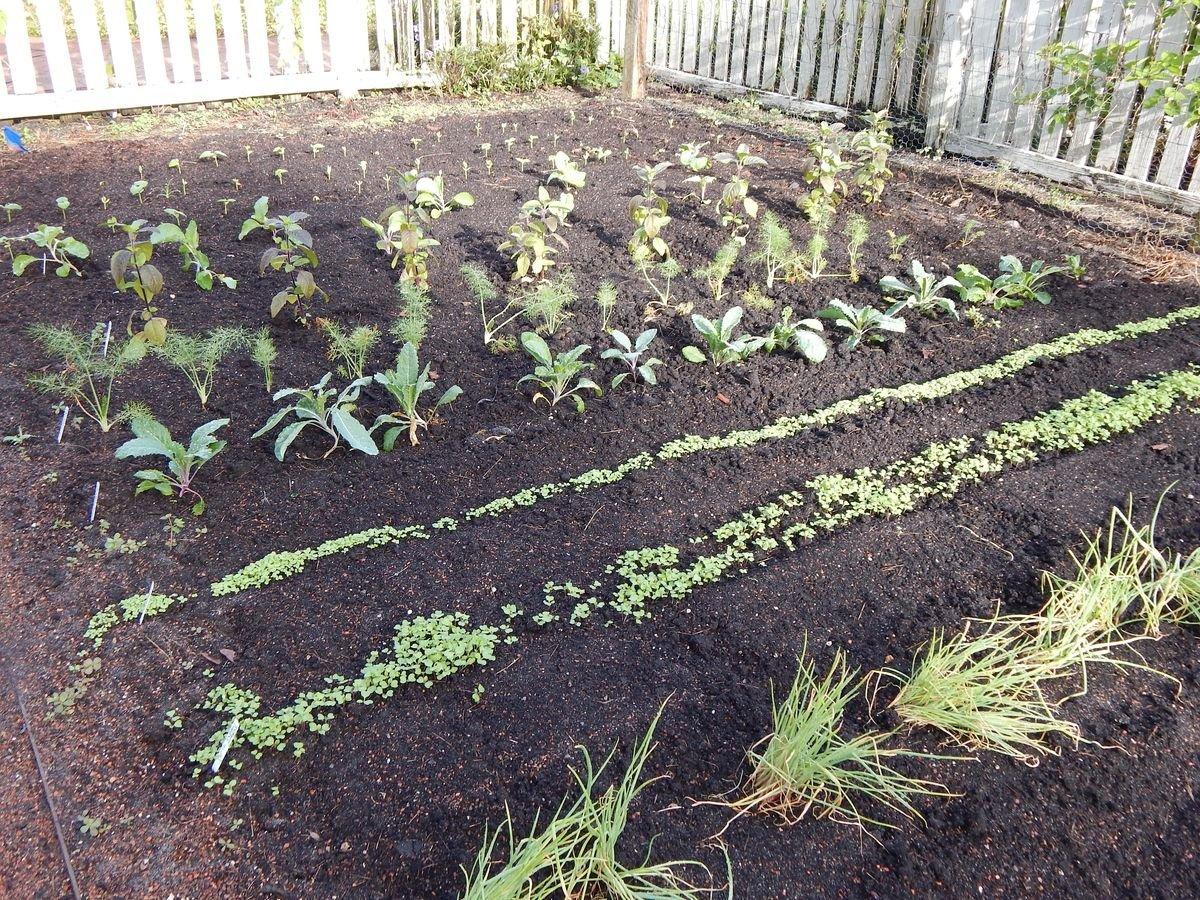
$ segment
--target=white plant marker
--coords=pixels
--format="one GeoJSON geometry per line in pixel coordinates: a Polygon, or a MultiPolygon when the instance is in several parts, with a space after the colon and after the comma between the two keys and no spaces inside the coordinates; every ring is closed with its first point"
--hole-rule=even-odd
{"type": "Polygon", "coordinates": [[[212,766],[211,770],[213,774],[217,773],[225,758],[231,746],[239,726],[239,720],[235,717],[230,724],[212,766]]]}
{"type": "Polygon", "coordinates": [[[56,443],[61,444],[69,411],[68,407],[64,406],[60,423],[57,435],[56,443]]]}
{"type": "Polygon", "coordinates": [[[110,342],[112,329],[112,323],[110,319],[107,324],[103,347],[102,356],[106,358],[110,342]]]}
{"type": "Polygon", "coordinates": [[[147,593],[145,598],[137,621],[139,626],[142,624],[150,600],[154,590],[154,581],[151,579],[147,593]]]}
{"type": "Polygon", "coordinates": [[[91,506],[91,510],[89,518],[89,523],[94,522],[97,509],[100,492],[100,481],[97,481],[95,485],[93,500],[91,506]]]}

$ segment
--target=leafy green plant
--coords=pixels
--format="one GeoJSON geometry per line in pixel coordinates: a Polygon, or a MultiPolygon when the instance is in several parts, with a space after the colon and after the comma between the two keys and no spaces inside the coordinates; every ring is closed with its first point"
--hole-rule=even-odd
{"type": "Polygon", "coordinates": [[[827,307],[816,314],[821,318],[831,320],[834,326],[845,330],[848,334],[842,344],[850,351],[856,349],[860,344],[873,342],[880,343],[885,342],[890,334],[901,333],[906,330],[906,322],[898,315],[905,305],[903,301],[892,305],[885,313],[871,307],[858,307],[834,298],[827,307]]]}
{"type": "Polygon", "coordinates": [[[1071,278],[1078,282],[1083,280],[1086,275],[1086,268],[1078,254],[1068,254],[1064,256],[1063,269],[1071,278]]]}
{"type": "Polygon", "coordinates": [[[114,252],[110,262],[110,272],[118,291],[133,293],[142,303],[142,309],[130,315],[126,331],[134,337],[133,319],[138,316],[142,324],[140,332],[136,333],[136,339],[155,345],[160,345],[165,341],[167,330],[167,319],[159,314],[156,299],[166,286],[160,270],[150,262],[154,254],[153,229],[146,220],[138,219],[128,223],[122,223],[111,217],[105,224],[124,233],[126,237],[126,246],[114,252]]]}
{"type": "Polygon", "coordinates": [[[385,425],[390,426],[385,430],[382,445],[384,450],[391,451],[399,435],[407,432],[410,443],[413,447],[419,443],[418,434],[420,430],[427,431],[432,420],[440,408],[454,401],[463,391],[456,385],[449,387],[424,414],[419,407],[422,395],[435,388],[435,382],[429,377],[430,364],[420,369],[416,345],[406,342],[397,357],[394,368],[374,375],[374,381],[385,388],[399,406],[395,412],[379,416],[370,429],[371,433],[385,425]]]}
{"type": "Polygon", "coordinates": [[[401,279],[397,284],[396,288],[400,301],[400,309],[389,325],[389,333],[398,344],[410,343],[419,348],[426,336],[432,303],[427,285],[406,279],[401,279]]]}
{"type": "Polygon", "coordinates": [[[825,359],[828,353],[828,347],[821,333],[824,329],[820,319],[808,318],[791,321],[793,309],[789,306],[783,309],[780,320],[775,323],[763,340],[763,349],[768,353],[779,351],[792,351],[798,353],[810,362],[819,363],[825,359]]]}
{"type": "Polygon", "coordinates": [[[6,202],[0,205],[0,209],[5,213],[6,219],[6,223],[11,224],[13,215],[14,212],[21,211],[23,208],[21,204],[14,202],[6,202]]]}
{"type": "Polygon", "coordinates": [[[602,389],[587,376],[580,374],[595,367],[581,359],[591,346],[582,344],[556,355],[541,337],[533,332],[525,331],[520,336],[521,345],[535,363],[534,372],[524,376],[517,381],[518,386],[526,382],[532,382],[540,388],[533,396],[534,403],[541,399],[553,407],[563,400],[570,400],[578,412],[584,412],[583,391],[591,390],[601,395],[602,389]]]}
{"type": "Polygon", "coordinates": [[[926,314],[944,312],[958,319],[958,314],[955,302],[942,292],[961,287],[952,275],[938,279],[933,273],[927,272],[920,261],[913,259],[911,263],[910,271],[914,282],[909,284],[894,276],[885,276],[879,283],[883,292],[903,297],[900,308],[907,306],[926,314]]]}
{"type": "Polygon", "coordinates": [[[213,162],[215,168],[219,168],[220,161],[228,157],[223,151],[211,149],[203,151],[198,154],[199,161],[209,161],[213,162]]]}
{"type": "Polygon", "coordinates": [[[690,345],[683,348],[682,354],[688,361],[700,363],[708,359],[716,367],[744,360],[764,345],[766,339],[747,334],[738,336],[737,331],[744,314],[742,306],[735,306],[728,309],[721,319],[715,322],[699,314],[693,314],[691,318],[693,326],[705,341],[708,351],[707,355],[697,347],[690,345]]]}
{"type": "Polygon", "coordinates": [[[368,356],[372,348],[378,344],[380,337],[380,330],[377,326],[360,325],[347,330],[334,320],[319,317],[317,324],[325,336],[327,343],[327,358],[337,364],[337,372],[343,377],[355,380],[363,378],[368,356]]]}
{"type": "Polygon", "coordinates": [[[290,423],[278,433],[274,447],[275,456],[282,462],[290,445],[303,430],[311,426],[329,436],[333,442],[322,458],[326,458],[336,450],[343,438],[351,448],[372,456],[378,454],[378,447],[368,431],[355,417],[360,389],[371,380],[366,377],[353,382],[339,392],[327,386],[333,373],[326,373],[318,383],[306,389],[283,389],[273,396],[274,403],[289,397],[296,398],[291,404],[275,412],[252,437],[256,438],[270,432],[289,416],[294,416],[296,421],[290,423]]]}
{"type": "Polygon", "coordinates": [[[294,307],[297,321],[307,325],[309,314],[308,303],[317,295],[327,298],[325,291],[318,287],[310,270],[318,267],[319,261],[313,246],[312,235],[299,224],[310,217],[300,210],[289,215],[273,217],[269,215],[268,198],[264,195],[255,202],[252,215],[244,221],[239,233],[239,241],[259,229],[266,230],[274,245],[264,251],[259,262],[260,275],[269,269],[291,275],[292,283],[272,298],[270,308],[272,319],[289,304],[294,307]]]}
{"type": "Polygon", "coordinates": [[[720,246],[709,263],[696,271],[696,275],[704,280],[716,304],[721,305],[724,296],[726,280],[731,273],[744,244],[743,240],[736,238],[730,238],[720,246]]]}
{"type": "Polygon", "coordinates": [[[546,179],[547,184],[558,184],[567,190],[574,191],[581,189],[585,186],[586,178],[586,173],[578,167],[566,152],[558,151],[548,159],[551,169],[546,179]]]}
{"type": "Polygon", "coordinates": [[[629,206],[629,215],[634,225],[634,231],[628,244],[628,248],[636,268],[662,304],[669,304],[671,279],[680,272],[678,264],[671,265],[670,250],[662,232],[672,222],[668,212],[668,201],[655,190],[655,181],[671,164],[667,162],[661,162],[653,166],[635,167],[635,172],[643,185],[643,192],[632,199],[629,206]],[[652,275],[656,268],[665,281],[664,287],[660,288],[652,275]]]}
{"type": "Polygon", "coordinates": [[[208,255],[200,248],[198,226],[194,220],[190,220],[186,227],[181,228],[178,223],[162,223],[153,229],[150,239],[153,244],[174,244],[179,251],[184,269],[192,274],[195,283],[203,290],[211,290],[216,281],[232,290],[237,288],[237,280],[230,276],[212,270],[208,255]]]}
{"type": "Polygon", "coordinates": [[[133,473],[138,482],[134,495],[153,490],[167,497],[195,497],[192,509],[193,515],[199,515],[204,511],[205,503],[201,495],[194,489],[193,482],[200,469],[226,447],[226,442],[217,438],[215,433],[230,422],[227,418],[216,419],[197,427],[192,433],[187,446],[173,440],[168,429],[151,416],[134,416],[129,424],[136,437],[117,447],[115,458],[121,460],[132,457],[161,456],[167,459],[167,472],[160,469],[146,469],[133,473]]]}
{"type": "Polygon", "coordinates": [[[659,359],[652,357],[642,363],[641,359],[657,335],[657,329],[652,328],[644,331],[633,339],[620,330],[612,330],[609,335],[617,346],[604,350],[601,355],[601,359],[618,359],[630,370],[617,374],[612,380],[611,385],[614,389],[627,378],[634,382],[641,381],[650,385],[658,384],[654,368],[662,363],[659,359]]]}
{"type": "Polygon", "coordinates": [[[34,231],[6,240],[6,244],[29,242],[41,250],[41,256],[25,253],[21,253],[12,258],[12,273],[17,276],[22,275],[33,263],[42,262],[44,266],[53,263],[55,273],[58,277],[65,278],[71,275],[82,276],[82,272],[72,260],[82,260],[90,257],[90,250],[86,244],[66,234],[62,227],[43,224],[39,224],[34,231]]]}
{"type": "Polygon", "coordinates": [[[857,133],[850,139],[850,151],[858,155],[858,167],[853,176],[855,184],[860,188],[863,199],[869,204],[875,204],[880,201],[887,183],[893,174],[888,165],[894,144],[886,111],[868,111],[865,115],[867,127],[857,133]]]}
{"type": "Polygon", "coordinates": [[[567,219],[574,208],[574,195],[564,191],[555,200],[544,186],[539,186],[537,197],[524,203],[516,221],[508,228],[508,238],[498,246],[499,252],[507,252],[515,264],[512,280],[523,280],[539,277],[554,265],[553,256],[559,248],[567,248],[568,244],[559,231],[568,226],[567,219]]]}
{"type": "Polygon", "coordinates": [[[30,376],[30,384],[37,391],[57,396],[75,405],[83,414],[97,423],[104,433],[123,420],[124,415],[114,415],[112,405],[113,390],[117,381],[143,360],[146,351],[144,343],[130,340],[108,346],[105,323],[99,323],[89,332],[79,333],[68,327],[39,324],[30,327],[29,332],[33,340],[61,363],[61,371],[30,376]]]}
{"type": "Polygon", "coordinates": [[[196,392],[202,407],[206,407],[211,394],[214,376],[217,367],[224,358],[247,344],[246,334],[237,327],[218,327],[201,336],[190,336],[174,330],[168,333],[157,352],[170,364],[181,371],[196,392]]]}
{"type": "Polygon", "coordinates": [[[843,158],[844,140],[842,134],[827,124],[822,124],[817,135],[808,146],[814,158],[813,166],[804,173],[804,180],[812,187],[801,204],[809,218],[831,214],[838,204],[848,193],[848,188],[841,175],[853,167],[853,163],[843,158]]]}
{"type": "Polygon", "coordinates": [[[865,732],[852,737],[842,736],[846,708],[862,693],[863,681],[848,668],[844,654],[838,650],[826,674],[820,677],[806,650],[800,656],[794,681],[781,703],[772,698],[773,731],[747,752],[752,771],[733,800],[721,802],[741,814],[753,812],[772,813],[791,826],[809,814],[861,828],[871,825],[895,827],[884,821],[864,815],[859,805],[867,800],[908,818],[920,818],[913,799],[922,796],[949,796],[942,785],[905,776],[890,765],[893,760],[926,756],[912,751],[887,748],[895,733],[865,732]]]}
{"type": "Polygon", "coordinates": [[[278,357],[278,351],[268,329],[264,326],[251,338],[249,346],[251,359],[259,367],[263,374],[266,391],[270,394],[273,382],[273,367],[278,357]]]}
{"type": "Polygon", "coordinates": [[[1051,295],[1045,289],[1045,283],[1050,277],[1065,271],[1060,267],[1048,264],[1041,260],[1033,260],[1026,269],[1018,258],[1012,255],[1001,256],[998,267],[1000,275],[993,281],[993,289],[1001,304],[995,308],[1019,308],[1027,301],[1035,301],[1047,306],[1051,301],[1051,295]]]}

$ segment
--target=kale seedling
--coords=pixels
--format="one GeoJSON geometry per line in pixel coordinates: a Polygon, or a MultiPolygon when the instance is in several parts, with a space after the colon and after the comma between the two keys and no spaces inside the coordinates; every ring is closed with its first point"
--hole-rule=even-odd
{"type": "Polygon", "coordinates": [[[427,430],[437,411],[457,398],[463,391],[456,385],[448,388],[424,415],[419,408],[422,395],[435,388],[435,383],[429,376],[429,363],[420,369],[416,347],[411,343],[405,343],[397,357],[394,368],[374,375],[374,381],[385,388],[399,406],[397,411],[379,416],[371,427],[371,432],[385,425],[391,426],[385,430],[382,444],[385,451],[392,450],[399,435],[407,431],[411,446],[419,444],[418,430],[427,430]]]}
{"type": "Polygon", "coordinates": [[[581,357],[590,349],[590,345],[582,344],[559,354],[554,354],[543,339],[536,332],[522,332],[520,339],[521,345],[536,364],[534,372],[519,379],[518,385],[531,380],[542,389],[535,393],[533,399],[534,404],[540,399],[555,407],[561,400],[570,399],[579,413],[586,408],[581,392],[588,389],[602,395],[602,389],[589,378],[579,373],[595,367],[590,363],[583,362],[581,357]]]}
{"type": "Polygon", "coordinates": [[[357,400],[362,387],[370,381],[368,377],[354,381],[339,393],[326,386],[333,374],[328,372],[318,383],[306,389],[283,389],[272,397],[275,402],[290,397],[298,398],[292,404],[275,412],[252,437],[256,438],[271,431],[291,414],[296,420],[282,429],[277,436],[273,451],[278,459],[282,462],[290,445],[305,428],[312,426],[332,437],[333,443],[321,458],[326,458],[336,450],[343,438],[354,449],[371,456],[378,455],[378,447],[368,431],[355,416],[357,400]]]}
{"type": "Polygon", "coordinates": [[[135,437],[118,447],[114,456],[119,460],[131,457],[162,456],[168,460],[166,473],[159,469],[146,469],[133,473],[138,482],[135,495],[151,490],[156,491],[164,496],[195,497],[191,512],[196,516],[204,513],[205,501],[192,485],[198,470],[226,447],[226,441],[216,438],[215,433],[230,422],[227,418],[216,419],[197,427],[193,432],[186,447],[172,439],[168,429],[151,416],[136,416],[130,423],[135,437]]]}

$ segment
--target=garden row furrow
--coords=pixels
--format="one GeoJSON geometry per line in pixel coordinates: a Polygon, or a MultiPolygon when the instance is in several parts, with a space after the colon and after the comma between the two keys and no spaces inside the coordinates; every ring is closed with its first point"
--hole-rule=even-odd
{"type": "MultiPolygon", "coordinates": [[[[891,403],[914,405],[951,396],[985,385],[1011,379],[1040,363],[1064,359],[1101,347],[1144,337],[1200,320],[1200,306],[1188,306],[1160,316],[1124,323],[1109,329],[1083,329],[1046,342],[1035,343],[977,367],[950,373],[921,383],[877,388],[809,413],[781,417],[761,428],[738,430],[710,437],[686,436],[663,443],[657,450],[633,455],[615,466],[590,470],[568,479],[528,488],[428,524],[383,525],[335,538],[307,548],[272,552],[211,584],[210,592],[214,598],[264,586],[302,573],[312,561],[355,550],[386,547],[410,540],[428,540],[439,531],[453,531],[474,521],[496,518],[563,494],[584,492],[621,481],[634,472],[650,470],[659,464],[698,455],[740,450],[793,438],[804,432],[877,411],[891,403]]],[[[95,613],[85,634],[91,652],[99,648],[111,628],[163,614],[197,596],[150,592],[132,595],[95,613]]]]}
{"type": "MultiPolygon", "coordinates": [[[[1131,383],[1119,394],[1091,391],[1029,418],[1007,422],[981,434],[931,444],[921,452],[881,468],[815,476],[801,490],[782,493],[681,546],[665,545],[627,551],[614,558],[602,577],[584,589],[570,582],[545,586],[547,604],[574,603],[568,618],[575,625],[604,616],[638,622],[650,616],[655,603],[682,601],[699,588],[758,566],[806,541],[832,533],[867,518],[900,516],[931,500],[948,499],[986,479],[1051,455],[1077,452],[1134,431],[1158,416],[1191,408],[1200,397],[1200,367],[1192,366],[1131,383]]],[[[301,692],[287,705],[264,715],[260,695],[230,683],[212,689],[197,709],[225,717],[224,724],[193,757],[197,777],[220,758],[234,770],[269,750],[304,754],[304,741],[294,739],[298,730],[324,734],[344,706],[388,700],[405,683],[428,687],[461,671],[493,661],[500,645],[518,642],[514,623],[523,613],[507,607],[501,622],[473,626],[467,614],[438,612],[400,623],[391,647],[372,653],[354,678],[336,673],[325,677],[325,687],[301,692]]],[[[231,792],[237,780],[214,773],[208,783],[231,792]]]]}

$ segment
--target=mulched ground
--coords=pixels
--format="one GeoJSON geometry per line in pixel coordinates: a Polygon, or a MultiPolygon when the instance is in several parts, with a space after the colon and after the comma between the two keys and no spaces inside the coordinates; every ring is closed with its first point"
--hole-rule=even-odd
{"type": "MultiPolygon", "coordinates": [[[[606,277],[621,286],[617,325],[634,331],[648,296],[627,261],[625,206],[638,187],[621,155],[624,133],[633,163],[662,158],[688,139],[727,149],[744,140],[770,164],[752,172],[755,194],[802,238],[809,233],[795,205],[808,159],[802,142],[753,123],[714,125],[663,96],[636,107],[555,95],[541,111],[484,109],[406,126],[355,128],[365,110],[306,101],[275,119],[243,115],[219,126],[150,140],[41,145],[31,156],[0,158],[5,197],[26,207],[8,232],[57,218],[53,197],[71,196],[70,231],[94,249],[86,279],[0,278],[0,431],[35,435],[0,452],[3,630],[43,746],[74,861],[88,896],[454,897],[484,831],[510,805],[522,827],[568,792],[578,743],[598,754],[633,741],[667,700],[647,775],[669,775],[641,796],[625,837],[632,858],[655,836],[654,858],[699,859],[720,873],[723,856],[707,841],[726,821],[719,807],[693,805],[735,785],[745,751],[770,723],[769,681],[789,682],[803,641],[821,664],[841,646],[855,667],[902,666],[935,627],[957,628],[964,617],[1039,606],[1038,572],[1063,566],[1068,550],[1131,493],[1144,509],[1173,481],[1161,518],[1166,542],[1187,549],[1200,542],[1200,422],[1180,414],[1077,456],[1044,462],[898,520],[860,524],[696,595],[639,627],[556,629],[524,637],[492,667],[373,708],[353,707],[298,760],[274,756],[251,768],[232,800],[199,788],[186,758],[215,726],[197,715],[178,733],[161,726],[166,709],[189,709],[212,685],[232,680],[277,704],[332,671],[350,672],[409,615],[457,609],[491,621],[504,601],[534,607],[546,580],[588,582],[622,549],[680,541],[814,475],[900,459],[935,441],[1030,415],[1065,398],[1198,360],[1200,329],[1193,325],[1074,357],[941,402],[891,410],[747,451],[691,458],[424,542],[326,560],[273,587],[197,604],[110,637],[101,674],[73,715],[44,721],[45,697],[65,685],[89,615],[147,584],[187,594],[271,550],[298,547],[381,523],[429,522],[505,493],[618,461],[683,433],[715,434],[820,407],[878,385],[928,379],[1085,326],[1105,327],[1198,302],[1195,284],[1150,284],[1118,253],[1086,255],[1087,281],[1055,280],[1053,305],[1005,313],[1001,329],[910,316],[910,332],[885,348],[832,356],[819,367],[765,355],[720,372],[683,363],[677,349],[693,340],[686,318],[660,322],[660,387],[607,392],[582,414],[536,410],[513,385],[528,369],[523,357],[483,351],[477,314],[456,274],[464,260],[507,272],[496,247],[519,202],[533,194],[552,143],[614,148],[610,161],[590,164],[565,255],[584,297],[555,343],[604,345],[590,293],[606,277]],[[101,193],[119,218],[154,217],[168,204],[196,216],[215,267],[240,279],[238,291],[199,292],[164,254],[171,327],[261,326],[281,277],[256,275],[262,238],[235,239],[255,197],[270,194],[273,213],[308,210],[329,302],[318,311],[347,323],[383,323],[396,308],[394,277],[357,219],[387,206],[382,171],[411,164],[415,136],[427,166],[445,169],[451,190],[471,189],[477,205],[438,223],[431,285],[436,306],[422,358],[465,393],[422,445],[368,460],[304,438],[282,466],[266,441],[249,439],[272,409],[253,364],[241,357],[221,371],[207,412],[173,370],[148,362],[118,392],[149,403],[178,436],[214,416],[230,416],[230,448],[203,472],[209,512],[168,547],[160,518],[176,506],[132,493],[132,465],[112,459],[123,434],[73,427],[57,446],[57,414],[23,382],[46,362],[21,331],[31,321],[125,324],[135,301],[115,293],[105,269],[118,240],[99,226],[101,193]],[[98,527],[84,527],[95,480],[109,531],[147,543],[136,555],[106,555],[98,527]],[[127,194],[140,166],[157,191],[182,159],[188,195],[137,203],[127,194]],[[536,161],[521,175],[504,150],[500,122],[516,122],[517,153],[536,161]],[[286,182],[274,181],[272,147],[286,146],[286,182]],[[79,833],[84,812],[109,826],[96,838],[79,833]],[[219,168],[193,161],[210,147],[229,154],[219,168]],[[497,174],[486,177],[478,144],[491,142],[497,174]],[[499,426],[512,432],[499,442],[479,438],[499,426]],[[227,217],[215,201],[235,197],[227,217]]],[[[788,827],[748,816],[725,832],[738,897],[1075,894],[1192,895],[1200,884],[1196,789],[1199,742],[1195,634],[1176,632],[1141,649],[1149,663],[1177,679],[1097,671],[1071,710],[1092,742],[1031,767],[999,757],[921,764],[912,771],[942,780],[958,797],[921,803],[927,821],[869,837],[824,821],[788,827]]],[[[1001,253],[1058,260],[1087,224],[1005,187],[975,184],[960,167],[898,153],[895,178],[872,222],[860,283],[833,278],[781,290],[776,302],[808,315],[834,297],[870,303],[879,277],[895,272],[883,230],[912,234],[904,252],[940,269],[965,260],[991,271],[1001,253]],[[984,223],[981,239],[957,248],[967,218],[984,223]]],[[[0,843],[7,896],[60,896],[65,884],[23,734],[6,692],[3,760],[14,777],[0,791],[12,841],[0,843]]],[[[688,273],[705,262],[722,238],[711,211],[682,203],[681,172],[671,172],[671,245],[688,273]]],[[[320,336],[286,320],[270,324],[281,351],[276,383],[307,386],[327,370],[320,336]]],[[[693,279],[678,279],[679,297],[709,315],[719,312],[693,279]]],[[[737,295],[756,275],[743,257],[730,283],[737,295]]],[[[775,319],[779,308],[747,313],[755,332],[775,319]]],[[[945,750],[928,734],[911,737],[915,749],[945,750]]],[[[843,247],[832,241],[831,268],[844,270],[843,247]]]]}

